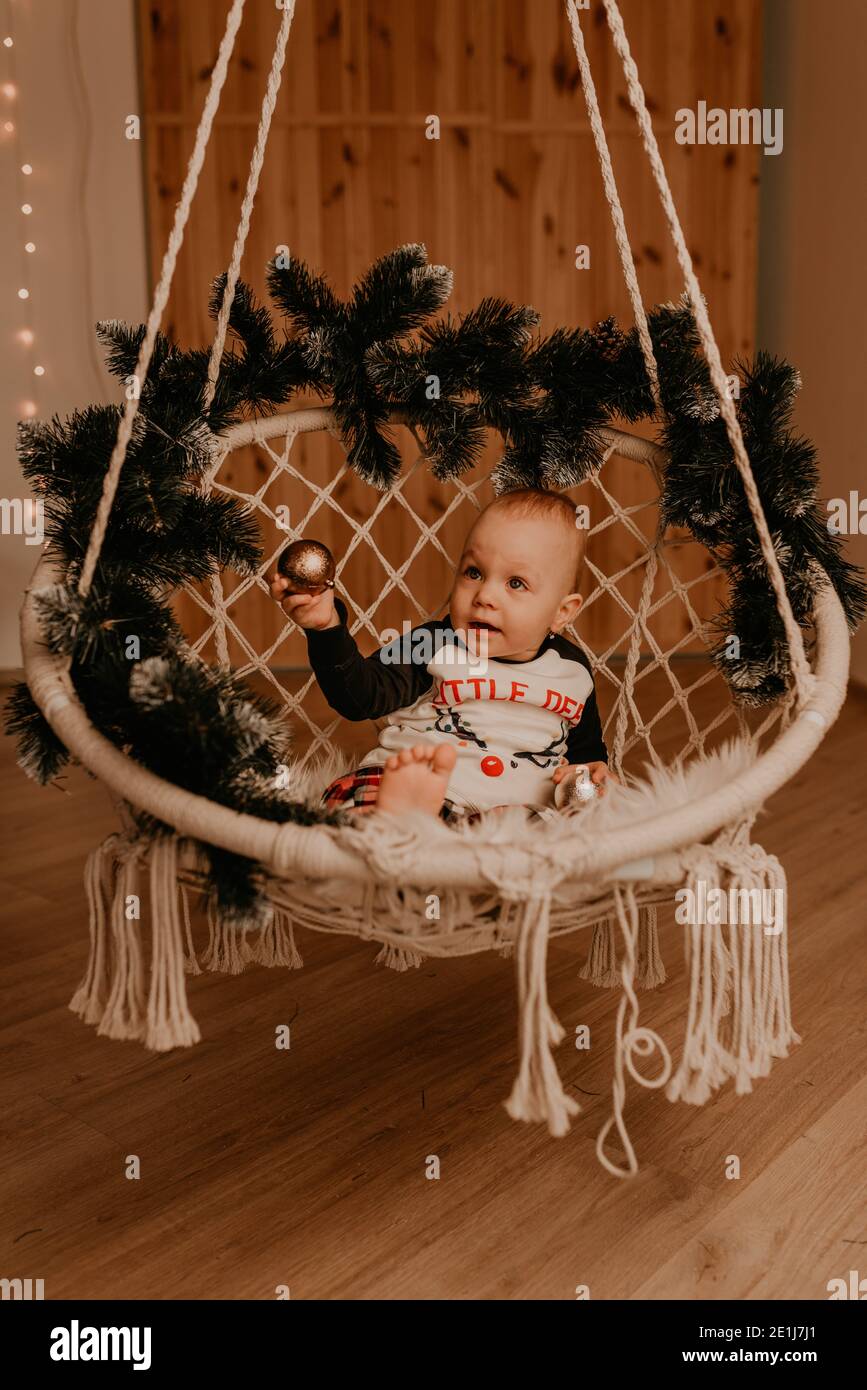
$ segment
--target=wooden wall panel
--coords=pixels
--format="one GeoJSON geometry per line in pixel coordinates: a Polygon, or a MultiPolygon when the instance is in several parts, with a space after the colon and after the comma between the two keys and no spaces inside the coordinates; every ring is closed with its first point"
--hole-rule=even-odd
{"type": "MultiPolygon", "coordinates": [[[[241,274],[265,303],[264,265],[282,242],[327,276],[344,297],[374,258],[407,241],[424,241],[432,261],[450,265],[456,274],[449,312],[463,313],[489,293],[536,306],[543,329],[593,323],[612,312],[627,325],[631,314],[583,100],[565,9],[557,0],[299,0],[241,274]],[[441,140],[424,139],[424,119],[435,112],[442,122],[441,140]],[[591,246],[591,270],[574,269],[574,247],[591,246]]],[[[674,142],[674,113],[682,106],[760,104],[760,0],[622,0],[621,7],[682,221],[725,360],[753,346],[759,149],[679,146],[674,142]]],[[[206,310],[209,282],[228,264],[280,14],[270,0],[248,0],[162,326],[183,346],[207,346],[214,330],[206,310]]],[[[149,229],[154,282],[160,267],[230,0],[139,0],[149,229]]],[[[599,1],[581,18],[646,304],[678,298],[681,277],[599,1]]],[[[435,611],[451,584],[447,566],[431,551],[415,563],[408,579],[424,611],[435,611]]],[[[395,567],[408,554],[419,532],[403,508],[392,502],[375,535],[395,567]]],[[[626,627],[623,612],[607,598],[588,610],[583,636],[595,649],[606,650],[626,627]]],[[[336,440],[308,437],[293,456],[323,486],[341,462],[336,440]]],[[[638,467],[615,457],[605,469],[605,484],[627,505],[647,496],[647,478],[638,467]]],[[[343,578],[365,608],[382,588],[383,572],[369,553],[354,555],[343,578]]],[[[619,528],[610,528],[593,546],[593,561],[610,574],[629,562],[635,547],[619,528]]],[[[423,615],[403,595],[392,593],[375,614],[361,646],[372,651],[377,631],[423,615]]],[[[260,649],[276,634],[278,616],[263,597],[250,595],[243,612],[245,629],[260,649]]],[[[453,492],[421,473],[408,484],[407,495],[429,520],[441,514],[453,492]]],[[[338,489],[342,508],[361,525],[379,496],[353,476],[338,489]]],[[[263,478],[261,450],[248,450],[229,461],[232,485],[252,491],[263,478]]],[[[334,547],[339,558],[352,533],[346,522],[320,511],[309,531],[334,547]]],[[[667,647],[686,631],[684,611],[673,602],[654,620],[657,639],[667,647]]],[[[269,496],[302,516],[310,495],[301,485],[284,483],[269,496]]],[[[455,559],[471,517],[463,507],[443,531],[444,544],[455,559]]],[[[696,546],[678,550],[678,570],[685,578],[703,572],[710,562],[696,546]]],[[[715,580],[692,591],[701,617],[715,610],[721,592],[715,580]]],[[[297,632],[284,641],[274,661],[304,663],[305,645],[297,632]]],[[[594,523],[606,514],[597,494],[591,494],[594,523]]],[[[623,585],[628,602],[637,601],[637,577],[623,585]]],[[[496,461],[499,440],[491,437],[485,467],[496,461]]]]}

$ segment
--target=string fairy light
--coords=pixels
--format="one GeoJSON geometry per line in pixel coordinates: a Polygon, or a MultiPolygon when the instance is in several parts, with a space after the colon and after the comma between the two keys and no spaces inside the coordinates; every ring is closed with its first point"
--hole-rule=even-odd
{"type": "MultiPolygon", "coordinates": [[[[0,92],[5,101],[12,103],[18,98],[20,90],[15,63],[15,43],[10,7],[7,12],[7,22],[2,40],[8,72],[3,74],[4,79],[0,85],[0,92]]],[[[15,160],[18,179],[26,179],[33,174],[33,164],[21,156],[21,133],[19,120],[7,119],[3,123],[3,130],[14,137],[15,160]]],[[[37,253],[36,241],[22,237],[22,272],[17,296],[22,305],[31,301],[29,257],[37,253]]],[[[21,327],[15,333],[16,339],[29,354],[37,339],[32,323],[21,327]]],[[[18,408],[18,418],[33,418],[38,412],[37,402],[31,398],[20,402],[18,408]]],[[[23,218],[33,215],[33,204],[23,199],[18,206],[23,218]]],[[[41,380],[46,374],[46,366],[40,361],[33,364],[32,375],[41,380]]]]}
{"type": "MultiPolygon", "coordinates": [[[[34,174],[34,166],[28,159],[22,159],[20,122],[10,119],[3,121],[3,106],[19,98],[20,86],[15,60],[16,42],[12,20],[17,0],[5,0],[6,22],[0,29],[0,45],[5,49],[6,71],[0,73],[0,121],[4,130],[13,137],[18,184],[19,212],[24,217],[34,216],[34,205],[27,198],[23,184],[34,174]]],[[[72,89],[78,105],[83,135],[78,185],[79,191],[79,214],[83,246],[88,247],[84,194],[91,162],[92,146],[91,134],[92,120],[79,45],[79,0],[69,0],[67,23],[72,89]]],[[[30,258],[39,252],[39,238],[22,238],[22,268],[17,295],[22,304],[31,300],[30,282],[32,278],[30,258]]],[[[88,359],[101,395],[105,394],[104,369],[97,352],[95,335],[88,335],[88,359]]],[[[92,311],[93,289],[90,259],[86,251],[82,267],[83,291],[87,307],[86,322],[93,323],[95,317],[92,311]]],[[[15,331],[15,339],[28,354],[37,343],[37,335],[32,322],[15,331]]],[[[17,419],[37,416],[38,406],[34,399],[19,401],[17,419]]],[[[50,365],[39,359],[32,367],[33,377],[50,379],[50,365]]]]}

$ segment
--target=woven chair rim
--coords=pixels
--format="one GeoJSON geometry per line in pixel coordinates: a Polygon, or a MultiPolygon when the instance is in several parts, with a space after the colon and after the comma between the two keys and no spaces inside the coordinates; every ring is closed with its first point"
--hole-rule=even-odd
{"type": "MultiPolygon", "coordinates": [[[[275,823],[230,808],[166,781],[129,757],[93,727],[70,679],[69,658],[51,653],[42,640],[33,594],[61,580],[47,550],[37,563],[21,607],[21,641],[25,678],[35,702],[67,750],[121,799],[171,825],[179,835],[205,841],[263,863],[273,874],[369,880],[372,866],[357,845],[364,832],[354,829],[350,846],[338,827],[275,823]]],[[[811,698],[748,769],[727,783],[677,809],[622,827],[599,832],[589,849],[584,836],[552,845],[546,859],[558,878],[579,877],[603,882],[619,879],[677,883],[682,876],[680,852],[754,812],[805,764],[839,713],[846,695],[850,656],[849,628],[839,598],[827,578],[813,605],[816,641],[811,698]]],[[[446,862],[419,854],[410,868],[401,867],[401,882],[416,887],[470,889],[479,885],[480,856],[507,857],[518,880],[530,873],[539,856],[530,839],[484,845],[455,834],[446,862]]],[[[314,407],[256,419],[230,427],[220,437],[231,449],[294,429],[304,431],[335,427],[330,407],[314,407]]],[[[665,452],[651,441],[617,430],[600,431],[620,454],[656,465],[665,452]]],[[[397,409],[390,416],[397,424],[405,421],[397,409]]]]}

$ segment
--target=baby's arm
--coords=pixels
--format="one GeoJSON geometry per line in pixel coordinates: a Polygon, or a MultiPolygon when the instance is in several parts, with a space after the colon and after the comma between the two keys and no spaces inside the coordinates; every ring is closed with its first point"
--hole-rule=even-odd
{"type": "Polygon", "coordinates": [[[308,602],[287,598],[283,606],[305,631],[310,662],[318,683],[329,705],[340,715],[354,721],[379,718],[414,703],[433,682],[423,663],[382,661],[383,648],[366,657],[362,655],[347,625],[347,609],[342,600],[328,592],[308,602]],[[309,625],[312,617],[316,625],[309,625]]]}
{"type": "Polygon", "coordinates": [[[571,727],[567,736],[566,750],[566,758],[569,765],[597,763],[608,764],[608,751],[604,741],[595,688],[594,688],[584,705],[580,721],[571,727]]]}
{"type": "Polygon", "coordinates": [[[608,751],[604,741],[596,696],[595,687],[584,706],[580,722],[571,728],[567,737],[565,760],[553,773],[553,782],[558,783],[577,765],[584,765],[589,768],[591,779],[603,795],[605,779],[620,780],[608,768],[608,751]]]}

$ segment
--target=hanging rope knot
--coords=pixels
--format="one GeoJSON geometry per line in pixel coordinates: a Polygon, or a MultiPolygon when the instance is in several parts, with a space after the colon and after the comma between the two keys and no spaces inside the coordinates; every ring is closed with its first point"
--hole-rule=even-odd
{"type": "Polygon", "coordinates": [[[529,900],[538,902],[545,898],[550,892],[550,885],[544,880],[537,877],[523,877],[517,876],[509,882],[497,882],[498,892],[503,901],[509,903],[524,902],[529,900]]]}
{"type": "Polygon", "coordinates": [[[574,863],[564,867],[556,860],[554,847],[530,845],[517,853],[514,846],[496,845],[484,845],[484,855],[479,858],[480,876],[492,884],[505,902],[519,903],[529,899],[537,902],[550,898],[551,892],[568,872],[576,872],[574,863]],[[499,851],[495,861],[493,855],[495,850],[499,851]]]}
{"type": "Polygon", "coordinates": [[[550,865],[546,877],[537,863],[535,875],[526,877],[522,885],[523,910],[518,929],[515,952],[519,1005],[521,1061],[518,1075],[504,1107],[513,1119],[546,1122],[550,1133],[558,1138],[569,1131],[571,1117],[580,1113],[581,1106],[564,1091],[550,1049],[562,1041],[565,1031],[548,1004],[546,975],[552,881],[550,865]]]}
{"type": "Polygon", "coordinates": [[[332,833],[339,842],[352,848],[365,860],[376,880],[388,883],[407,882],[419,860],[431,847],[421,838],[421,814],[415,825],[411,816],[405,821],[394,816],[364,816],[362,827],[347,825],[332,833]]]}
{"type": "Polygon", "coordinates": [[[139,865],[145,858],[150,841],[150,837],[130,832],[118,836],[114,851],[115,858],[120,865],[139,865]]]}

